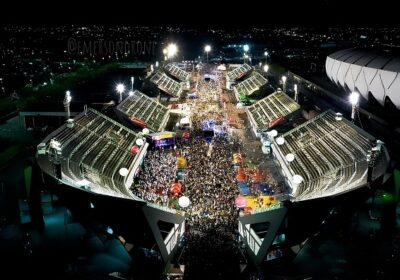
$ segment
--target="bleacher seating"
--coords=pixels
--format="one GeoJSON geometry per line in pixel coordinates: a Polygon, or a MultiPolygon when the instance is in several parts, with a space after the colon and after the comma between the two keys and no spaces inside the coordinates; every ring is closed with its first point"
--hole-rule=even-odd
{"type": "Polygon", "coordinates": [[[136,118],[145,122],[150,130],[155,131],[162,131],[168,119],[169,113],[168,108],[159,103],[155,100],[140,92],[140,91],[136,91],[130,96],[129,96],[124,100],[117,106],[117,110],[118,110],[129,117],[130,116],[136,118]]]}
{"type": "Polygon", "coordinates": [[[247,111],[251,120],[252,120],[256,127],[256,129],[263,128],[268,128],[271,122],[282,117],[286,117],[301,108],[294,100],[281,91],[269,95],[252,105],[247,107],[247,111]]]}
{"type": "Polygon", "coordinates": [[[183,88],[182,84],[176,81],[169,77],[164,73],[157,71],[150,79],[150,81],[157,85],[159,89],[171,96],[175,97],[179,97],[183,89],[183,88]]]}
{"type": "Polygon", "coordinates": [[[235,86],[234,85],[234,90],[238,95],[239,96],[248,96],[252,94],[258,90],[264,85],[267,83],[267,79],[257,72],[254,71],[250,77],[241,82],[235,86]]]}
{"type": "Polygon", "coordinates": [[[183,81],[185,82],[189,80],[190,74],[179,67],[172,63],[168,63],[164,68],[169,74],[181,81],[183,81]]]}
{"type": "Polygon", "coordinates": [[[51,139],[56,139],[61,145],[63,159],[61,165],[64,180],[78,182],[84,179],[90,182],[90,186],[96,193],[108,194],[121,197],[133,197],[125,184],[125,178],[119,174],[119,170],[124,167],[129,169],[137,159],[138,155],[133,155],[130,151],[131,147],[135,145],[137,136],[134,132],[102,114],[92,109],[88,109],[86,113],[79,114],[75,119],[73,128],[68,128],[65,126],[61,129],[57,130],[55,134],[51,135],[51,139]]]}
{"type": "Polygon", "coordinates": [[[248,64],[244,64],[227,73],[227,76],[228,80],[232,81],[232,82],[237,80],[248,74],[253,68],[249,65],[248,64]]]}
{"type": "Polygon", "coordinates": [[[297,174],[303,176],[303,181],[299,186],[294,196],[294,200],[306,200],[324,196],[337,194],[364,185],[367,179],[366,176],[368,166],[367,159],[367,154],[373,145],[374,138],[368,134],[357,129],[348,121],[344,119],[336,121],[334,112],[329,110],[288,132],[282,135],[285,140],[284,144],[280,145],[275,144],[274,147],[281,156],[281,164],[286,165],[291,175],[297,174]],[[285,155],[291,153],[295,155],[295,160],[289,164],[285,160],[285,155]]]}

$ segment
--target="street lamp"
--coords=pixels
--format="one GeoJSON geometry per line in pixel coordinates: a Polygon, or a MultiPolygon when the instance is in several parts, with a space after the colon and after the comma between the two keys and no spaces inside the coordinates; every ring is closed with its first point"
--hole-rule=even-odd
{"type": "Polygon", "coordinates": [[[131,78],[131,91],[133,91],[134,79],[133,75],[131,78]]]}
{"type": "Polygon", "coordinates": [[[169,59],[174,57],[177,54],[178,50],[177,45],[173,43],[172,43],[168,45],[166,49],[167,58],[169,59]]]}
{"type": "Polygon", "coordinates": [[[249,51],[249,46],[250,45],[247,44],[243,45],[244,55],[244,64],[246,60],[246,58],[248,58],[247,52],[249,51]]]}
{"type": "Polygon", "coordinates": [[[248,56],[245,52],[244,55],[244,64],[246,62],[246,58],[248,58],[248,56]]]}
{"type": "Polygon", "coordinates": [[[119,94],[119,103],[122,102],[122,94],[125,90],[125,86],[123,84],[119,84],[116,86],[116,90],[119,94]]]}
{"type": "Polygon", "coordinates": [[[70,103],[72,99],[71,94],[70,96],[70,92],[68,89],[65,94],[64,102],[63,103],[67,114],[66,119],[69,120],[70,118],[70,103]]]}
{"type": "Polygon", "coordinates": [[[294,98],[297,103],[298,101],[298,88],[297,84],[294,84],[294,90],[295,94],[294,98]]]}
{"type": "Polygon", "coordinates": [[[267,73],[269,69],[269,67],[266,63],[263,68],[264,72],[267,73]]]}
{"type": "Polygon", "coordinates": [[[359,100],[359,93],[357,92],[352,92],[350,95],[350,103],[352,104],[352,108],[351,119],[354,124],[355,114],[358,106],[359,100]]]}
{"type": "Polygon", "coordinates": [[[211,46],[210,45],[206,45],[205,47],[205,51],[207,55],[207,64],[208,62],[208,54],[211,50],[211,46]]]}
{"type": "Polygon", "coordinates": [[[282,76],[283,88],[283,92],[286,92],[286,83],[287,77],[286,76],[282,76]]]}

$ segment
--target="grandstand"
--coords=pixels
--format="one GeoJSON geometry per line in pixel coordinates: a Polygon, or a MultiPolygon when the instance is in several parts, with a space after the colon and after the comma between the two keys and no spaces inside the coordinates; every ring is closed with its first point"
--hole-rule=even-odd
{"type": "Polygon", "coordinates": [[[294,113],[300,109],[299,103],[297,103],[282,91],[277,92],[273,93],[250,106],[246,107],[246,111],[249,118],[251,124],[253,128],[256,133],[261,129],[268,128],[272,127],[276,121],[279,121],[280,119],[287,118],[294,113]]]}
{"type": "Polygon", "coordinates": [[[234,92],[237,99],[239,101],[241,97],[245,97],[254,94],[254,92],[258,91],[261,87],[267,83],[267,79],[257,72],[253,72],[251,76],[238,84],[234,87],[234,92]]]}
{"type": "MultiPolygon", "coordinates": [[[[284,141],[279,145],[277,140],[273,140],[272,149],[279,162],[291,188],[294,202],[336,195],[364,186],[367,182],[368,164],[367,155],[374,150],[376,139],[354,125],[346,119],[338,118],[335,113],[329,110],[301,125],[282,135],[284,141]],[[288,153],[294,155],[294,160],[290,163],[286,161],[288,153]]],[[[388,164],[389,159],[386,149],[382,146],[385,152],[380,153],[377,166],[374,170],[373,177],[377,177],[383,173],[388,164]]]]}
{"type": "Polygon", "coordinates": [[[185,82],[189,80],[190,76],[191,75],[187,72],[183,70],[174,64],[172,63],[168,63],[164,68],[169,74],[181,81],[185,82]]]}
{"type": "Polygon", "coordinates": [[[253,68],[249,65],[248,64],[244,64],[227,73],[227,79],[232,82],[237,80],[243,77],[249,73],[253,68]]]}
{"type": "Polygon", "coordinates": [[[183,88],[182,84],[176,81],[169,77],[164,73],[157,71],[150,79],[150,81],[158,86],[158,88],[167,94],[172,96],[173,97],[179,97],[183,89],[183,88]]]}
{"type": "Polygon", "coordinates": [[[136,142],[139,138],[134,132],[102,114],[92,109],[88,110],[78,115],[74,120],[74,125],[71,127],[64,125],[52,133],[39,144],[37,158],[39,164],[43,171],[52,176],[69,185],[95,193],[124,198],[139,199],[132,195],[129,189],[133,181],[133,179],[139,169],[139,165],[146,153],[148,144],[146,143],[139,147],[136,152],[131,152],[132,147],[136,146],[136,142]],[[121,175],[121,168],[126,168],[125,173],[126,176],[121,175]],[[59,167],[61,172],[57,172],[57,167],[59,167]]]}
{"type": "Polygon", "coordinates": [[[169,118],[169,112],[168,108],[159,103],[155,100],[149,97],[140,91],[136,90],[133,94],[129,96],[120,103],[117,107],[117,114],[125,121],[139,125],[147,128],[154,132],[161,131],[163,130],[169,118]]]}

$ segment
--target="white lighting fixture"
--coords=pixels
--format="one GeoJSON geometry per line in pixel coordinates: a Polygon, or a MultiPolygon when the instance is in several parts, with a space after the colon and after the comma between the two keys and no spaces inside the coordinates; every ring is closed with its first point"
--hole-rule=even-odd
{"type": "Polygon", "coordinates": [[[295,158],[294,154],[290,153],[285,156],[285,157],[288,162],[292,162],[295,158]]]}
{"type": "Polygon", "coordinates": [[[343,115],[342,114],[338,112],[339,113],[335,113],[335,120],[339,121],[342,120],[343,115]]]}
{"type": "Polygon", "coordinates": [[[136,140],[136,145],[141,146],[144,144],[144,143],[143,139],[139,138],[136,140]]]}
{"type": "Polygon", "coordinates": [[[278,134],[277,130],[273,129],[275,130],[271,130],[269,133],[269,135],[273,138],[277,136],[278,134]]]}
{"type": "Polygon", "coordinates": [[[173,57],[177,54],[178,50],[177,45],[173,43],[171,44],[169,44],[166,50],[167,52],[167,57],[168,59],[173,57]]]}
{"type": "Polygon", "coordinates": [[[125,86],[122,84],[118,84],[116,87],[117,92],[122,93],[125,91],[125,86]]]}
{"type": "Polygon", "coordinates": [[[350,95],[350,103],[354,106],[356,106],[357,105],[359,100],[359,95],[360,97],[359,93],[355,92],[352,92],[350,95]]]}
{"type": "Polygon", "coordinates": [[[183,196],[179,198],[178,203],[180,207],[185,208],[189,206],[190,205],[190,201],[188,197],[184,196],[183,196]]]}
{"type": "Polygon", "coordinates": [[[145,135],[150,133],[150,130],[147,128],[143,128],[142,133],[145,135]]]}
{"type": "Polygon", "coordinates": [[[303,177],[301,175],[295,174],[297,175],[294,175],[292,180],[294,184],[298,185],[299,184],[303,182],[303,177]]]}
{"type": "Polygon", "coordinates": [[[279,145],[283,145],[285,142],[284,138],[283,137],[279,137],[276,139],[276,143],[279,145]]]}
{"type": "Polygon", "coordinates": [[[128,175],[129,171],[127,168],[124,167],[119,170],[119,174],[124,177],[128,175]]]}

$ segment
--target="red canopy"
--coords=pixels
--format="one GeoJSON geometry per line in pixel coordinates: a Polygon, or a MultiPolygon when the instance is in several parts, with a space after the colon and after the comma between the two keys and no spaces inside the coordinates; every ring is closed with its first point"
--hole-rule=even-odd
{"type": "Polygon", "coordinates": [[[170,192],[174,195],[178,195],[181,191],[181,187],[182,187],[180,183],[178,182],[174,182],[176,183],[173,183],[170,189],[170,192]]]}
{"type": "Polygon", "coordinates": [[[132,145],[130,152],[134,155],[138,153],[140,149],[140,147],[136,145],[134,145],[133,147],[132,145]]]}

